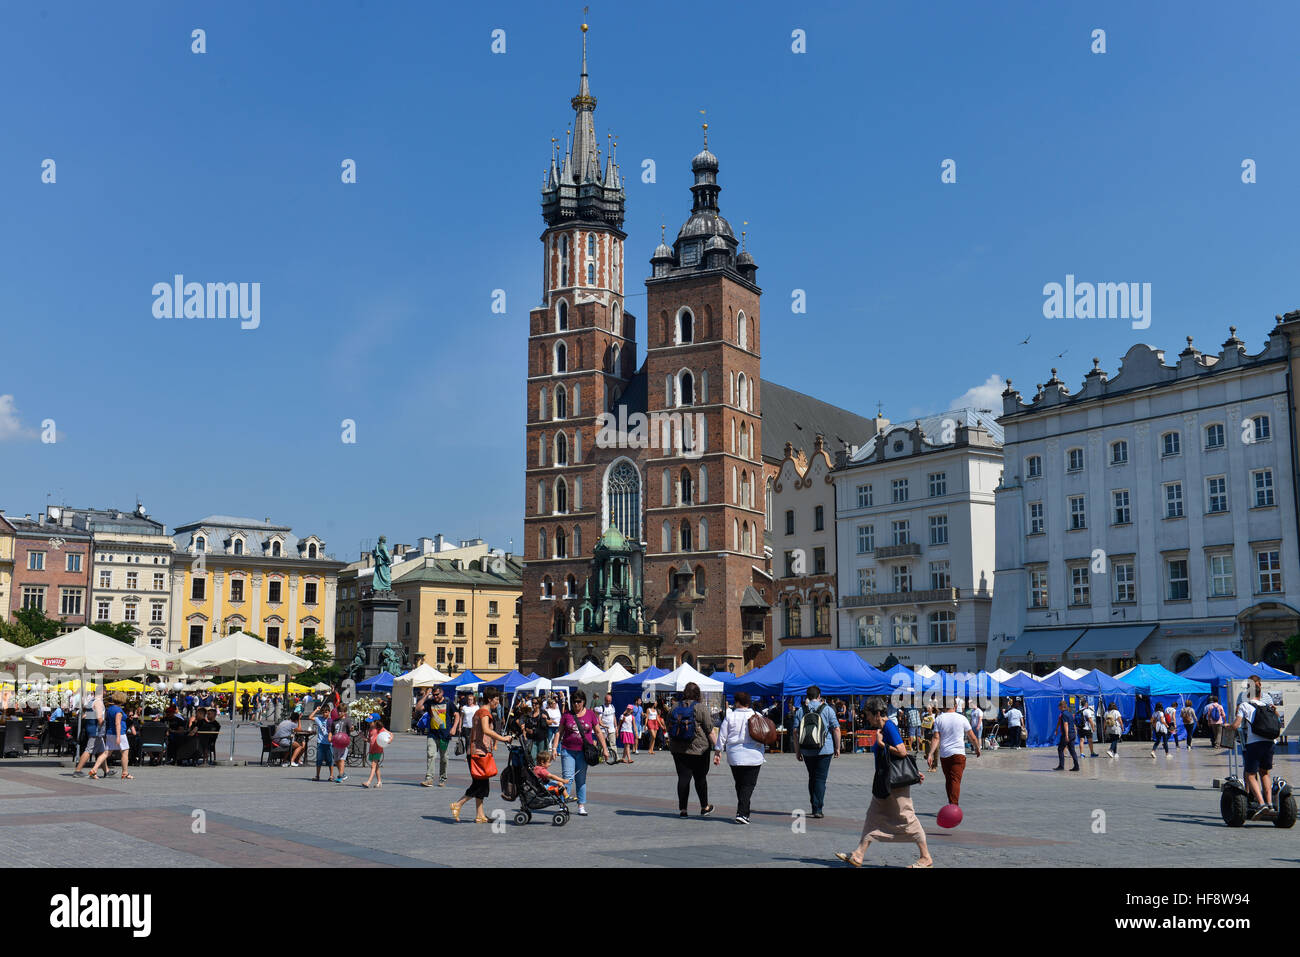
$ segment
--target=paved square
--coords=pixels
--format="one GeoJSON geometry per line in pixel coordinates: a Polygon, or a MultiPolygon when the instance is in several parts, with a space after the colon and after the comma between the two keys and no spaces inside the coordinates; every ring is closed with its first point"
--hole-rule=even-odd
{"type": "MultiPolygon", "coordinates": [[[[712,769],[708,778],[715,815],[700,819],[693,793],[690,819],[678,818],[672,757],[640,755],[634,765],[590,769],[588,815],[557,828],[541,815],[522,828],[509,821],[515,806],[501,801],[495,781],[487,809],[506,811],[496,826],[469,823],[453,824],[448,807],[470,781],[464,759],[451,759],[448,788],[423,788],[424,738],[400,734],[385,756],[383,790],[363,790],[366,769],[351,768],[345,784],[313,783],[314,767],[270,768],[242,763],[257,760],[258,731],[251,724],[238,730],[236,767],[133,769],[134,781],[73,779],[70,761],[37,756],[0,761],[0,866],[523,866],[560,863],[579,867],[676,866],[839,866],[832,854],[855,845],[869,796],[872,761],[869,755],[843,756],[831,766],[824,820],[801,820],[794,811],[808,809],[805,771],[790,755],[769,755],[754,796],[753,825],[734,825],[734,790],[727,766],[712,769]]],[[[1083,758],[1081,773],[1054,773],[1055,751],[999,751],[969,758],[961,795],[965,822],[953,831],[937,828],[934,815],[945,801],[941,774],[931,775],[912,793],[938,867],[1131,866],[1196,867],[1290,865],[1300,862],[1300,828],[1288,831],[1262,824],[1231,831],[1221,823],[1213,780],[1226,772],[1226,753],[1202,747],[1151,760],[1148,743],[1124,742],[1119,760],[1083,758]]],[[[909,846],[875,845],[867,862],[898,867],[914,858],[909,846]]],[[[1300,777],[1300,758],[1279,753],[1276,770],[1286,777],[1300,777]]],[[[229,755],[229,740],[224,731],[217,753],[229,755]]]]}

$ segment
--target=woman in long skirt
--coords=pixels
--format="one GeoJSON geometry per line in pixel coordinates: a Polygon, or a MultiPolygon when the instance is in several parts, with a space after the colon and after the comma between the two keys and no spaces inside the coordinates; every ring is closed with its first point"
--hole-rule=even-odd
{"type": "Polygon", "coordinates": [[[888,788],[889,753],[906,758],[907,750],[898,728],[886,719],[886,705],[883,699],[873,698],[868,703],[866,711],[867,726],[878,733],[875,748],[876,771],[872,787],[872,799],[867,812],[859,845],[850,853],[836,853],[837,858],[859,868],[867,849],[873,841],[886,842],[911,842],[918,845],[919,859],[908,867],[927,868],[933,865],[922,826],[916,816],[908,786],[892,790],[888,788]]]}

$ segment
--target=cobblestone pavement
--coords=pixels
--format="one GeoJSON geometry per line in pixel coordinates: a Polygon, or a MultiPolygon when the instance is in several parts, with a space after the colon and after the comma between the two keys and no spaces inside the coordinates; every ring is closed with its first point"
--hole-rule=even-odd
{"type": "MultiPolygon", "coordinates": [[[[312,782],[314,767],[272,768],[256,766],[258,733],[252,725],[240,728],[236,766],[134,768],[135,780],[72,778],[71,761],[37,756],[0,761],[0,866],[384,866],[524,865],[561,862],[571,866],[839,866],[832,854],[854,847],[869,798],[872,761],[869,755],[842,756],[831,765],[824,820],[808,820],[795,813],[808,808],[805,770],[790,755],[770,755],[758,781],[751,826],[734,825],[734,789],[726,765],[709,772],[710,796],[718,810],[702,819],[693,793],[690,819],[678,818],[672,757],[641,754],[632,766],[594,767],[589,774],[589,815],[557,828],[539,814],[527,826],[515,826],[494,782],[488,812],[504,811],[495,826],[468,823],[452,823],[448,807],[470,781],[464,759],[452,759],[447,788],[423,788],[424,740],[401,734],[385,755],[383,790],[361,789],[367,769],[351,768],[345,783],[312,782]]],[[[937,866],[1271,866],[1300,864],[1300,828],[1287,831],[1263,824],[1230,831],[1221,823],[1213,780],[1226,772],[1226,753],[1202,747],[1151,760],[1148,744],[1122,744],[1120,760],[1083,758],[1081,773],[1054,773],[1055,751],[998,751],[969,759],[961,793],[965,822],[952,831],[938,828],[934,816],[945,800],[941,774],[931,774],[912,792],[937,866]]],[[[909,845],[873,845],[867,863],[899,867],[915,857],[909,845]]],[[[1275,771],[1300,781],[1300,757],[1279,754],[1275,771]]],[[[224,731],[217,754],[229,755],[229,740],[224,731]]]]}

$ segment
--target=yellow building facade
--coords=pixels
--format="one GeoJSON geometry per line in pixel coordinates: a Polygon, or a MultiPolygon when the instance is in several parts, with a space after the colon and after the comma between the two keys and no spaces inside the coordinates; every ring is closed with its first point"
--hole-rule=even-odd
{"type": "Polygon", "coordinates": [[[200,521],[176,527],[173,539],[176,545],[173,562],[170,640],[172,652],[196,647],[237,631],[256,634],[273,646],[294,650],[307,636],[319,635],[333,648],[337,576],[343,564],[326,555],[324,542],[316,536],[297,538],[289,527],[240,517],[212,516],[200,521]]]}
{"type": "Polygon", "coordinates": [[[486,557],[472,561],[427,558],[393,580],[393,596],[400,601],[397,632],[413,668],[422,661],[452,676],[467,670],[480,674],[497,674],[517,667],[520,630],[520,600],[522,593],[522,564],[511,555],[486,557]]]}

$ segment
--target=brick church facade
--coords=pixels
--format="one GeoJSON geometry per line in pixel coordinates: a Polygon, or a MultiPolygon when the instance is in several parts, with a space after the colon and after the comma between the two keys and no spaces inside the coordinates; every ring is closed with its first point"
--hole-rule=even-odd
{"type": "MultiPolygon", "coordinates": [[[[589,660],[607,668],[617,661],[634,673],[654,664],[668,669],[687,661],[703,671],[730,670],[740,674],[769,659],[773,594],[765,508],[777,461],[765,461],[760,306],[757,266],[719,210],[718,158],[706,146],[692,160],[691,212],[671,247],[663,240],[651,256],[647,292],[646,355],[638,364],[637,322],[624,305],[624,194],[614,143],[603,163],[596,141],[584,26],[582,64],[572,137],[559,157],[553,153],[542,196],[544,302],[529,314],[524,575],[519,669],[556,677],[589,660]]],[[[851,432],[858,417],[773,385],[783,393],[781,407],[807,413],[797,429],[817,428],[818,407],[840,414],[833,427],[851,432]]],[[[777,424],[784,444],[792,423],[777,424]]]]}

